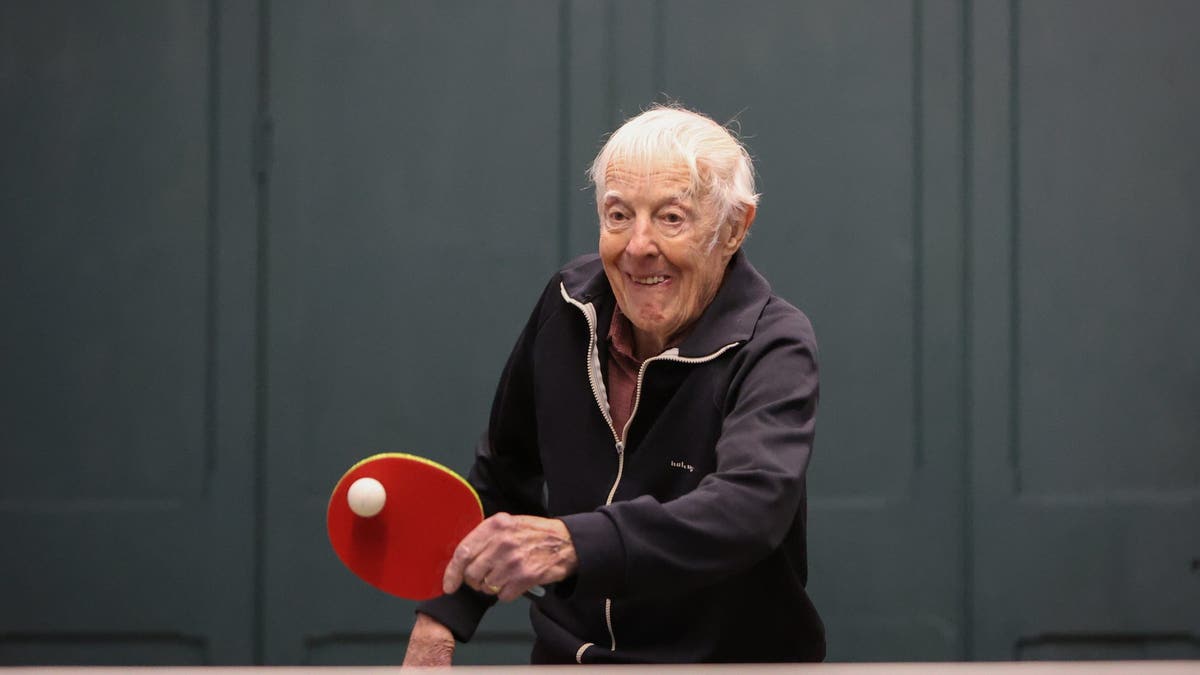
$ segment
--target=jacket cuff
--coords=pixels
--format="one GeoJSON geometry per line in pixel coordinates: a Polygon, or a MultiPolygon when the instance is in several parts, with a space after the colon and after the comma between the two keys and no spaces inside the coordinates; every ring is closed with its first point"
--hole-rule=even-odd
{"type": "Polygon", "coordinates": [[[464,584],[455,594],[444,595],[422,602],[417,606],[416,611],[429,616],[448,628],[458,642],[469,642],[477,628],[484,614],[495,602],[495,598],[477,592],[464,584]]]}
{"type": "Polygon", "coordinates": [[[564,516],[560,518],[570,534],[578,561],[578,568],[570,595],[605,597],[620,596],[625,584],[626,557],[622,540],[614,523],[606,514],[599,511],[564,516]]]}

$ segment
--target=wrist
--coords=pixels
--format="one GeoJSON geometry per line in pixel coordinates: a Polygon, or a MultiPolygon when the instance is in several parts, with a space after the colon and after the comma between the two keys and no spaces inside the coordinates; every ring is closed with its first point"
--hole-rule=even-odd
{"type": "Polygon", "coordinates": [[[556,530],[561,542],[556,551],[559,569],[563,570],[563,576],[569,576],[575,573],[578,567],[578,559],[575,547],[570,533],[564,522],[558,518],[554,520],[556,530]]]}
{"type": "Polygon", "coordinates": [[[417,611],[417,618],[412,631],[414,637],[419,637],[424,640],[443,642],[454,644],[455,639],[451,631],[444,625],[429,615],[417,611]]]}

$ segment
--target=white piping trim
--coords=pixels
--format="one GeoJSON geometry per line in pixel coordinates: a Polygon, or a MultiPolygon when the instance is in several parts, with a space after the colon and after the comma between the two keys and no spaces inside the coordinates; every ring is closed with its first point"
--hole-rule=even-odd
{"type": "Polygon", "coordinates": [[[606,622],[610,637],[610,651],[615,651],[617,645],[614,632],[611,613],[613,603],[611,598],[605,598],[605,614],[606,622]]]}
{"type": "Polygon", "coordinates": [[[583,313],[588,324],[590,333],[587,360],[589,380],[597,403],[614,437],[614,441],[620,445],[621,440],[617,435],[612,420],[606,387],[602,377],[597,345],[598,340],[597,331],[597,316],[593,305],[589,303],[585,304],[577,301],[568,294],[564,284],[560,282],[560,292],[565,301],[579,309],[583,313]]]}

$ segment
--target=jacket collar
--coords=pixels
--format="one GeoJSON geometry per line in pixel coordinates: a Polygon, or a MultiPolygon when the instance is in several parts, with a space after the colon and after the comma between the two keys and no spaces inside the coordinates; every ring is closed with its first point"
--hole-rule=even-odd
{"type": "MultiPolygon", "coordinates": [[[[751,339],[758,319],[771,295],[770,285],[751,265],[743,251],[739,250],[730,260],[722,284],[712,302],[697,321],[691,332],[678,347],[679,355],[685,357],[705,357],[731,344],[745,342],[751,339]]],[[[563,288],[570,297],[581,303],[598,305],[598,316],[611,316],[614,297],[598,255],[592,254],[569,263],[561,272],[563,288]]],[[[596,329],[602,332],[608,328],[606,323],[596,329]]]]}

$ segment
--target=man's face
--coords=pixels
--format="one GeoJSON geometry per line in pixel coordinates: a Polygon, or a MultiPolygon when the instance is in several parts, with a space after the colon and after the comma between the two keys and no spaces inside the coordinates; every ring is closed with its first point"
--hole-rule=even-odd
{"type": "Polygon", "coordinates": [[[699,317],[715,295],[721,283],[727,262],[734,251],[720,242],[710,250],[715,218],[712,207],[688,193],[691,183],[687,165],[671,164],[647,169],[632,166],[615,157],[605,172],[605,194],[600,196],[599,212],[601,221],[599,248],[605,271],[621,310],[633,324],[638,358],[644,358],[660,353],[671,340],[699,317]]]}

